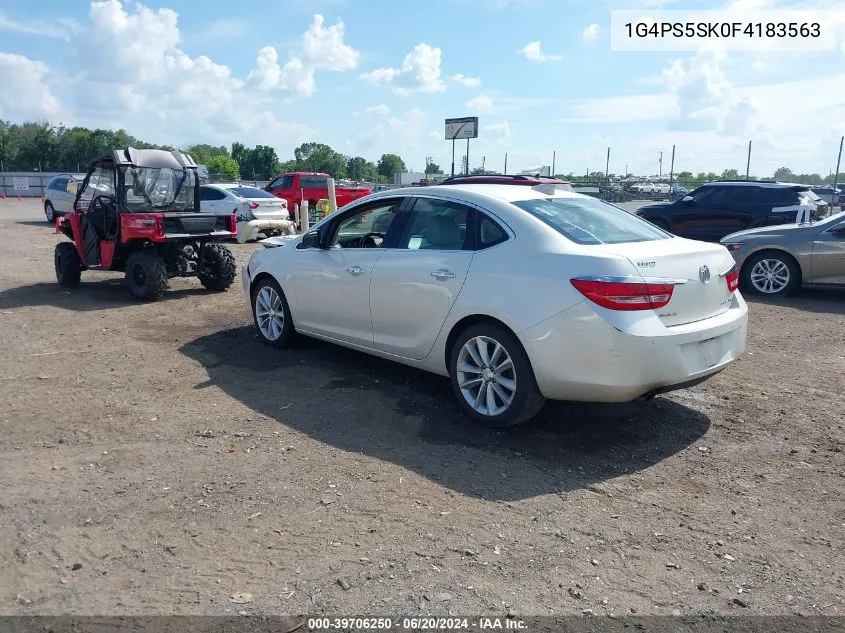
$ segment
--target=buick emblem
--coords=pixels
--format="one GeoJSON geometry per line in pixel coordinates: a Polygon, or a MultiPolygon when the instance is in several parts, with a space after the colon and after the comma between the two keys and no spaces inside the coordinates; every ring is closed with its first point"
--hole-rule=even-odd
{"type": "Polygon", "coordinates": [[[711,277],[710,269],[706,265],[702,265],[699,269],[699,277],[702,283],[706,284],[710,281],[711,277]]]}

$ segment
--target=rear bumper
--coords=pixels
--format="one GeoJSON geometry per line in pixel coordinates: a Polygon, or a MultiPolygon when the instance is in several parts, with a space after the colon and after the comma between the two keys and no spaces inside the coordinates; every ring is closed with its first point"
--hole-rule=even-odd
{"type": "Polygon", "coordinates": [[[521,333],[520,338],[531,361],[540,390],[548,399],[598,402],[626,402],[645,395],[670,391],[698,383],[721,371],[737,359],[745,350],[747,331],[747,307],[740,294],[736,292],[731,308],[723,314],[691,324],[671,327],[664,326],[655,315],[644,316],[645,323],[638,324],[636,335],[613,327],[596,312],[590,302],[584,302],[521,333]]]}
{"type": "Polygon", "coordinates": [[[279,219],[254,219],[256,220],[237,222],[237,228],[239,241],[247,241],[257,239],[258,234],[264,231],[277,231],[283,234],[293,234],[295,231],[295,224],[291,220],[279,219]]]}

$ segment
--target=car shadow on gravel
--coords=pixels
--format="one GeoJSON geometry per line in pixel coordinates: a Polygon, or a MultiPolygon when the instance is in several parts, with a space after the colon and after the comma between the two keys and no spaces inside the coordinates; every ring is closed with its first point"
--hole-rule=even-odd
{"type": "Polygon", "coordinates": [[[750,294],[742,294],[747,302],[753,305],[765,306],[770,305],[785,308],[791,308],[802,311],[823,314],[845,315],[845,290],[827,290],[806,288],[797,291],[794,295],[786,298],[771,298],[750,294]]]}
{"type": "Polygon", "coordinates": [[[492,431],[474,425],[461,415],[445,378],[301,336],[293,349],[277,351],[261,343],[252,327],[241,327],[203,336],[180,347],[181,353],[205,366],[210,378],[195,388],[215,386],[257,412],[326,444],[398,464],[457,492],[490,500],[515,500],[587,487],[655,464],[688,447],[708,431],[710,421],[704,414],[663,398],[620,405],[593,405],[550,402],[533,422],[505,431],[492,431]]]}
{"type": "Polygon", "coordinates": [[[30,220],[21,220],[14,222],[19,225],[48,229],[52,232],[54,231],[54,227],[51,223],[47,222],[45,217],[45,219],[36,221],[30,220]]]}
{"type": "MultiPolygon", "coordinates": [[[[84,279],[79,287],[71,289],[62,288],[56,283],[38,283],[0,291],[0,309],[8,310],[22,307],[49,306],[83,312],[119,308],[141,303],[131,296],[122,275],[118,277],[88,281],[84,279]]],[[[210,293],[198,284],[196,288],[178,289],[168,290],[159,301],[168,301],[194,295],[204,295],[210,293]]]]}

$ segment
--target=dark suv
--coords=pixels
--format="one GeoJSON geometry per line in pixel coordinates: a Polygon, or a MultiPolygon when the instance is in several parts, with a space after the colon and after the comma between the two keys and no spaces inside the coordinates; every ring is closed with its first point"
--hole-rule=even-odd
{"type": "Polygon", "coordinates": [[[508,184],[530,186],[545,184],[555,185],[562,189],[572,191],[570,183],[559,179],[541,176],[523,175],[487,174],[480,174],[478,175],[466,175],[449,177],[441,181],[440,185],[463,184],[508,184]]]}
{"type": "Polygon", "coordinates": [[[675,202],[650,204],[636,209],[637,215],[678,236],[705,241],[717,241],[729,234],[750,228],[795,223],[798,218],[817,219],[829,215],[829,206],[811,192],[807,186],[770,182],[744,181],[725,181],[704,184],[675,202]]]}

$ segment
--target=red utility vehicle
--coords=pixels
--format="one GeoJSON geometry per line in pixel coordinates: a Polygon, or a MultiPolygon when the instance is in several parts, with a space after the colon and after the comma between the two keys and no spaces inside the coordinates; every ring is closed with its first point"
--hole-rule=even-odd
{"type": "Polygon", "coordinates": [[[132,295],[138,299],[148,300],[161,298],[171,277],[197,277],[208,290],[225,291],[234,281],[236,274],[235,259],[227,247],[217,242],[236,237],[236,221],[233,213],[200,213],[200,188],[196,165],[189,155],[176,151],[116,149],[93,160],[75,199],[72,212],[56,220],[56,233],[62,233],[73,241],[56,244],[54,261],[57,280],[62,287],[79,286],[82,271],[87,269],[124,271],[127,285],[132,295]]]}
{"type": "MultiPolygon", "coordinates": [[[[278,175],[264,189],[275,196],[286,200],[292,218],[294,211],[294,205],[299,204],[301,208],[303,199],[307,202],[311,215],[315,212],[317,204],[319,200],[328,198],[328,174],[316,172],[297,172],[278,175]]],[[[339,208],[353,201],[370,194],[371,190],[365,187],[357,186],[340,186],[336,184],[335,189],[336,201],[339,208]]]]}

